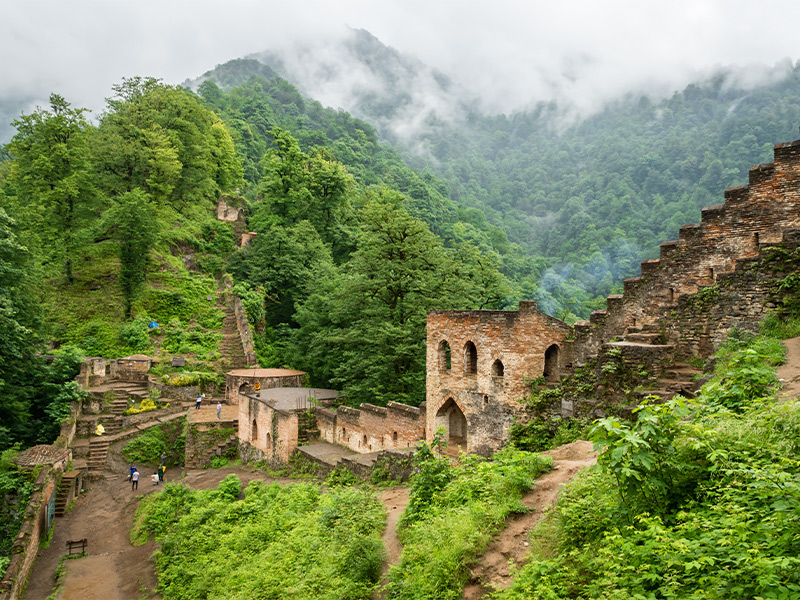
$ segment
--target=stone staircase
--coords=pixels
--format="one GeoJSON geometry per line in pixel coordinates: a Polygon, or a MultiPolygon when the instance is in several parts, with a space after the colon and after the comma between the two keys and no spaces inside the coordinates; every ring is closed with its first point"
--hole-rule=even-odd
{"type": "Polygon", "coordinates": [[[60,517],[65,514],[69,500],[75,497],[73,493],[76,480],[81,472],[77,470],[73,470],[68,472],[64,473],[59,484],[55,501],[55,516],[60,517]]]}
{"type": "Polygon", "coordinates": [[[223,327],[223,338],[220,347],[220,354],[229,361],[230,369],[235,369],[246,368],[248,365],[237,327],[235,313],[229,302],[224,305],[218,307],[224,312],[223,327]]]}
{"type": "Polygon", "coordinates": [[[89,476],[102,476],[109,448],[110,441],[104,436],[94,437],[90,438],[87,464],[89,476]]]}

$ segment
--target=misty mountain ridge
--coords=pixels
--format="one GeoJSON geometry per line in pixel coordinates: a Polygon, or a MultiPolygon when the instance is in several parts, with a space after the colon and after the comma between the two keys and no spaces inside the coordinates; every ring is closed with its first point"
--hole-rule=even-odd
{"type": "Polygon", "coordinates": [[[418,59],[386,45],[366,30],[347,28],[343,35],[305,40],[286,47],[265,50],[221,65],[193,80],[188,80],[183,84],[194,89],[205,79],[210,79],[225,89],[243,83],[250,75],[261,75],[268,78],[277,75],[291,83],[303,94],[333,108],[341,109],[374,125],[380,136],[400,150],[410,160],[427,162],[437,160],[431,149],[431,141],[450,128],[468,134],[481,119],[525,118],[538,121],[537,127],[549,129],[558,134],[608,110],[621,109],[633,103],[659,104],[693,86],[710,87],[735,110],[736,102],[753,90],[777,84],[794,70],[793,61],[786,59],[771,67],[756,64],[719,66],[692,74],[691,83],[679,90],[670,84],[656,79],[641,83],[641,87],[601,100],[589,94],[584,97],[570,93],[570,86],[579,86],[582,77],[589,78],[587,66],[592,64],[591,57],[583,57],[560,65],[558,77],[546,76],[543,68],[531,64],[531,69],[540,71],[545,84],[538,97],[531,97],[527,103],[508,113],[498,112],[479,96],[447,75],[427,65],[418,59]],[[231,64],[237,64],[237,76],[230,77],[231,64]]]}

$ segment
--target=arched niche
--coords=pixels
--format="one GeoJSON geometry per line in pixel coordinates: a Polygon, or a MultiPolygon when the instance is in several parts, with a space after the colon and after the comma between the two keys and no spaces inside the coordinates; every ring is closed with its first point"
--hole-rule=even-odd
{"type": "Polygon", "coordinates": [[[504,377],[504,366],[501,360],[497,359],[492,364],[491,371],[492,377],[500,377],[500,378],[504,377]]]}
{"type": "Polygon", "coordinates": [[[251,441],[255,443],[258,439],[258,427],[257,423],[255,419],[253,419],[251,427],[251,441]]]}

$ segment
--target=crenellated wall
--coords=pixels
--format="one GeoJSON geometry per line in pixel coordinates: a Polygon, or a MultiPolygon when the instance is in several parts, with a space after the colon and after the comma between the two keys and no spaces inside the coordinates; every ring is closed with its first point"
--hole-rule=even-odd
{"type": "Polygon", "coordinates": [[[319,430],[320,439],[332,443],[346,446],[359,453],[367,453],[381,450],[414,447],[425,435],[425,403],[418,408],[390,401],[385,408],[363,403],[359,409],[341,406],[334,410],[323,408],[315,408],[316,423],[319,430]]]}
{"type": "MultiPolygon", "coordinates": [[[[684,299],[722,281],[735,270],[740,261],[756,257],[764,246],[780,242],[784,231],[800,227],[800,140],[775,146],[773,163],[753,167],[750,171],[748,185],[726,189],[724,204],[703,209],[701,223],[683,226],[680,230],[679,240],[661,243],[659,259],[642,262],[640,276],[625,281],[623,295],[608,296],[606,309],[592,313],[589,321],[576,323],[573,347],[574,366],[580,366],[595,357],[605,341],[624,336],[631,329],[663,327],[665,317],[683,306],[684,299]]],[[[707,354],[714,346],[686,345],[694,355],[707,354]]],[[[718,339],[724,334],[713,334],[712,338],[718,339]]]]}

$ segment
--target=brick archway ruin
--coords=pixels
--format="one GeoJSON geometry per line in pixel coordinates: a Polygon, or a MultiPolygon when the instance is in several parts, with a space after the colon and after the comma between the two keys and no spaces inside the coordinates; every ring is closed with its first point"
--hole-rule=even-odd
{"type": "Polygon", "coordinates": [[[468,443],[467,434],[467,421],[463,412],[453,398],[448,398],[436,413],[435,424],[437,430],[442,429],[446,432],[445,439],[449,448],[454,449],[460,449],[466,452],[468,443]]]}

